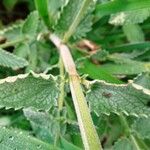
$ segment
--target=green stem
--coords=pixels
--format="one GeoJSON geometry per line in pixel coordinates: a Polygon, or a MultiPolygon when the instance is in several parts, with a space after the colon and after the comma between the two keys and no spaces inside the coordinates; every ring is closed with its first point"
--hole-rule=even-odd
{"type": "Polygon", "coordinates": [[[60,75],[60,93],[58,101],[58,105],[59,111],[61,111],[63,107],[63,103],[65,95],[65,90],[64,92],[65,85],[65,81],[64,68],[63,62],[61,56],[60,57],[59,63],[60,75]]]}
{"type": "Polygon", "coordinates": [[[83,0],[82,5],[81,3],[81,7],[73,21],[68,30],[65,34],[63,40],[64,43],[66,43],[75,31],[81,20],[87,10],[88,6],[91,4],[91,0],[83,0]]]}
{"type": "Polygon", "coordinates": [[[80,84],[80,78],[76,70],[75,64],[73,60],[72,56],[69,49],[66,45],[62,43],[61,39],[59,39],[56,35],[52,34],[49,37],[50,39],[58,49],[59,51],[65,67],[65,69],[69,76],[69,80],[71,92],[75,109],[77,116],[78,121],[82,139],[83,141],[84,146],[86,150],[102,150],[101,144],[92,120],[88,106],[82,90],[82,88],[80,84]]]}
{"type": "Polygon", "coordinates": [[[129,136],[131,140],[134,145],[134,146],[136,149],[137,150],[141,150],[141,149],[138,144],[138,143],[133,135],[132,134],[129,136]]]}
{"type": "Polygon", "coordinates": [[[6,48],[10,46],[14,46],[14,45],[19,43],[22,42],[26,41],[28,39],[26,38],[21,38],[16,40],[8,42],[7,42],[3,44],[0,45],[0,48],[6,48]]]}
{"type": "Polygon", "coordinates": [[[130,128],[129,127],[126,119],[122,113],[121,112],[119,116],[120,120],[120,121],[124,129],[125,134],[128,136],[130,135],[130,128]]]}
{"type": "Polygon", "coordinates": [[[149,150],[148,146],[146,145],[144,141],[139,138],[137,134],[136,134],[135,138],[137,142],[138,140],[138,142],[142,148],[142,149],[147,150],[149,150]]]}
{"type": "Polygon", "coordinates": [[[122,125],[124,128],[126,136],[130,136],[129,137],[133,144],[136,150],[141,150],[140,146],[139,148],[139,143],[138,142],[134,136],[134,135],[131,134],[130,128],[126,119],[122,113],[120,113],[119,117],[122,125]]]}

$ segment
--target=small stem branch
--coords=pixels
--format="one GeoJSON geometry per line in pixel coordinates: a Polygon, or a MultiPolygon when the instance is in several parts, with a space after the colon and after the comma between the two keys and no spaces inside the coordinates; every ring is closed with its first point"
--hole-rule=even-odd
{"type": "Polygon", "coordinates": [[[10,46],[12,46],[21,42],[25,42],[24,41],[28,39],[26,38],[20,38],[22,39],[13,40],[15,41],[7,42],[5,43],[0,45],[0,48],[6,48],[10,46]]]}
{"type": "Polygon", "coordinates": [[[133,144],[136,150],[141,150],[141,148],[139,146],[138,142],[134,136],[134,134],[133,136],[130,130],[130,128],[126,119],[122,113],[120,113],[119,117],[123,127],[124,127],[125,133],[127,137],[128,135],[133,144]]]}
{"type": "Polygon", "coordinates": [[[134,136],[132,134],[129,136],[131,140],[134,145],[134,146],[136,149],[137,150],[141,150],[141,149],[138,144],[134,136]]]}
{"type": "Polygon", "coordinates": [[[130,128],[129,127],[126,119],[122,113],[120,113],[119,117],[122,125],[124,129],[125,134],[128,136],[130,135],[130,128]]]}
{"type": "Polygon", "coordinates": [[[79,125],[80,130],[84,146],[86,150],[102,150],[101,144],[92,120],[88,107],[86,100],[82,91],[82,89],[80,83],[80,79],[76,70],[76,68],[72,57],[69,49],[66,45],[62,43],[62,42],[56,35],[52,34],[49,37],[50,39],[58,49],[59,51],[65,67],[65,69],[69,76],[70,87],[72,95],[73,101],[75,108],[79,125]]]}
{"type": "Polygon", "coordinates": [[[59,62],[60,76],[60,93],[58,101],[58,105],[59,111],[61,111],[63,107],[63,103],[65,94],[64,90],[65,86],[65,81],[64,68],[63,62],[61,56],[60,57],[59,62]]]}
{"type": "Polygon", "coordinates": [[[138,141],[138,142],[141,146],[143,150],[149,150],[148,146],[145,144],[145,142],[138,137],[137,132],[135,137],[136,141],[138,141]]]}

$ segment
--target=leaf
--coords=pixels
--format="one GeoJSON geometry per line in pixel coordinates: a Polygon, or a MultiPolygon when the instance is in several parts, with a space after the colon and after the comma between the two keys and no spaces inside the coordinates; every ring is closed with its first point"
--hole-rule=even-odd
{"type": "Polygon", "coordinates": [[[14,24],[4,28],[3,30],[0,30],[0,35],[5,38],[6,38],[7,42],[10,42],[17,39],[21,39],[22,37],[21,30],[23,23],[23,21],[19,21],[21,22],[14,23],[14,24]]]}
{"type": "Polygon", "coordinates": [[[62,135],[65,133],[66,129],[66,124],[64,124],[65,119],[66,115],[65,110],[62,114],[64,115],[62,116],[61,117],[62,121],[60,121],[59,115],[59,111],[56,109],[55,109],[48,113],[49,112],[38,112],[37,110],[29,109],[24,109],[24,113],[25,117],[29,120],[31,124],[35,135],[42,140],[49,143],[53,143],[54,145],[54,142],[58,134],[58,133],[62,135]]]}
{"type": "Polygon", "coordinates": [[[115,64],[108,63],[101,66],[101,70],[102,68],[105,72],[115,75],[135,75],[146,71],[150,71],[149,64],[150,63],[143,63],[141,62],[135,61],[135,63],[123,63],[121,64],[122,63],[118,64],[120,63],[117,64],[113,63],[115,64]],[[137,62],[137,65],[136,63],[137,62]]]}
{"type": "Polygon", "coordinates": [[[146,115],[149,116],[150,114],[150,109],[149,105],[150,99],[150,91],[136,84],[126,84],[128,85],[123,84],[121,85],[111,84],[101,81],[93,81],[95,82],[91,83],[91,87],[90,91],[87,92],[87,96],[86,96],[89,103],[90,109],[95,112],[99,115],[102,113],[107,114],[111,114],[109,113],[114,112],[118,113],[123,112],[126,114],[138,116],[142,115],[146,115]]]}
{"type": "Polygon", "coordinates": [[[144,34],[141,28],[138,24],[126,24],[128,25],[123,25],[123,30],[129,42],[134,43],[144,42],[145,38],[144,39],[144,34]]]}
{"type": "Polygon", "coordinates": [[[14,54],[22,58],[27,58],[28,54],[30,53],[30,49],[28,44],[24,43],[19,43],[21,44],[18,44],[14,50],[14,54]]]}
{"type": "Polygon", "coordinates": [[[64,150],[80,150],[82,149],[78,147],[69,142],[65,139],[61,137],[61,146],[62,146],[64,150]]]}
{"type": "Polygon", "coordinates": [[[10,0],[3,0],[3,4],[8,11],[12,11],[12,10],[18,1],[19,0],[12,0],[14,1],[10,0]]]}
{"type": "Polygon", "coordinates": [[[87,15],[86,16],[81,22],[77,28],[75,33],[74,33],[73,37],[76,41],[76,39],[80,39],[84,37],[86,37],[86,33],[87,33],[92,30],[92,26],[93,22],[92,24],[93,15],[91,15],[90,13],[87,15]]]}
{"type": "Polygon", "coordinates": [[[49,14],[48,7],[49,2],[48,4],[48,1],[50,0],[41,0],[43,1],[39,0],[34,0],[36,7],[36,8],[38,11],[43,20],[48,27],[52,26],[51,25],[49,14]]]}
{"type": "Polygon", "coordinates": [[[37,11],[33,11],[35,12],[31,12],[26,20],[23,25],[22,29],[22,33],[29,38],[31,38],[31,39],[35,37],[36,33],[37,33],[38,25],[39,21],[38,23],[39,18],[38,13],[37,11]]]}
{"type": "Polygon", "coordinates": [[[125,44],[114,47],[108,48],[107,49],[110,53],[117,52],[129,52],[135,50],[139,50],[137,51],[145,49],[150,47],[150,42],[141,42],[139,43],[125,44]]]}
{"type": "Polygon", "coordinates": [[[43,150],[47,150],[51,149],[54,150],[55,148],[51,145],[43,142],[21,131],[20,132],[16,130],[12,129],[0,128],[0,144],[1,150],[11,150],[15,149],[18,150],[22,150],[24,148],[30,150],[37,150],[35,149],[43,150]]]}
{"type": "Polygon", "coordinates": [[[145,73],[147,72],[143,73],[142,73],[137,76],[133,81],[135,83],[144,87],[145,88],[150,89],[150,73],[145,73]]]}
{"type": "Polygon", "coordinates": [[[113,150],[134,150],[134,148],[130,140],[126,138],[121,138],[123,139],[120,139],[116,142],[115,143],[113,147],[113,150]]]}
{"type": "Polygon", "coordinates": [[[0,50],[0,65],[5,67],[9,67],[15,70],[17,69],[26,67],[28,64],[28,63],[25,59],[18,57],[17,56],[13,54],[8,52],[1,49],[0,50]]]}
{"type": "Polygon", "coordinates": [[[117,25],[130,24],[134,24],[141,23],[145,20],[150,16],[150,9],[148,8],[144,9],[138,10],[133,10],[131,11],[118,13],[111,15],[109,22],[111,24],[117,25]]]}
{"type": "Polygon", "coordinates": [[[150,7],[150,1],[148,0],[127,0],[129,1],[123,0],[113,0],[115,1],[111,1],[103,4],[98,4],[96,8],[96,15],[100,17],[102,17],[106,15],[114,14],[120,12],[136,11],[140,11],[141,9],[141,11],[150,7]]]}
{"type": "Polygon", "coordinates": [[[120,84],[118,83],[124,83],[118,79],[114,77],[110,74],[108,74],[105,70],[100,67],[102,66],[96,66],[96,65],[91,63],[90,61],[86,60],[84,61],[82,61],[81,64],[78,65],[78,68],[81,73],[88,74],[89,77],[93,79],[97,79],[104,80],[111,83],[116,83],[120,84]]]}
{"type": "Polygon", "coordinates": [[[31,107],[44,110],[48,110],[53,106],[55,105],[57,96],[58,94],[58,90],[56,84],[56,82],[52,76],[50,75],[41,74],[29,73],[30,74],[25,74],[12,77],[10,77],[0,80],[0,107],[12,108],[16,109],[25,108],[31,107]]]}
{"type": "MultiPolygon", "coordinates": [[[[81,36],[82,35],[86,34],[84,33],[90,30],[89,29],[85,29],[85,26],[81,25],[80,26],[77,30],[77,28],[82,21],[83,21],[84,25],[86,21],[88,24],[87,27],[91,26],[91,24],[91,22],[87,22],[90,18],[84,18],[89,12],[90,11],[91,13],[91,6],[94,2],[90,0],[79,0],[73,1],[75,0],[69,0],[69,3],[64,8],[60,18],[55,28],[58,33],[62,35],[63,38],[64,36],[64,41],[67,41],[78,29],[78,33],[80,32],[81,36]],[[81,31],[82,29],[82,33],[81,31]]],[[[78,35],[76,34],[76,37],[80,36],[78,35]]]]}
{"type": "Polygon", "coordinates": [[[142,137],[144,139],[150,139],[150,127],[149,129],[150,125],[150,118],[137,118],[134,122],[134,124],[132,126],[132,130],[140,135],[140,137],[142,137]]]}

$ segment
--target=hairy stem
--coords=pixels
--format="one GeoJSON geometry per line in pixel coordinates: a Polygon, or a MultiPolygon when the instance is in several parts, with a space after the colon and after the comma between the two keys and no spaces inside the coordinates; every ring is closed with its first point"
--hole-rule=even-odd
{"type": "Polygon", "coordinates": [[[72,57],[69,49],[66,45],[62,43],[62,42],[56,35],[52,34],[51,33],[49,37],[50,39],[58,49],[59,51],[65,67],[65,69],[69,76],[69,80],[72,96],[74,105],[76,112],[80,130],[84,146],[86,150],[100,150],[102,149],[99,138],[98,136],[92,120],[88,107],[86,100],[83,93],[82,88],[80,84],[80,79],[76,70],[76,68],[72,57]]]}
{"type": "Polygon", "coordinates": [[[60,57],[59,62],[60,76],[60,93],[58,101],[58,106],[60,111],[61,111],[63,107],[63,103],[65,94],[64,87],[65,89],[65,79],[64,70],[64,66],[61,56],[60,57]]]}

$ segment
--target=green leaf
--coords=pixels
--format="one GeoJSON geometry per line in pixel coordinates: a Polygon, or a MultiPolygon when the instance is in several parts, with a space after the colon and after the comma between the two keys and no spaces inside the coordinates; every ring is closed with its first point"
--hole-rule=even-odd
{"type": "Polygon", "coordinates": [[[145,49],[150,47],[150,42],[141,42],[139,43],[126,44],[115,46],[116,47],[107,48],[107,49],[110,53],[117,52],[130,52],[134,50],[139,50],[137,51],[145,49]]]}
{"type": "Polygon", "coordinates": [[[115,1],[111,1],[103,4],[98,4],[96,8],[96,15],[100,17],[107,15],[114,14],[120,12],[136,11],[140,11],[145,9],[146,7],[146,9],[150,7],[150,1],[148,0],[127,0],[129,1],[123,0],[113,0],[115,1]]]}
{"type": "Polygon", "coordinates": [[[15,23],[14,24],[4,28],[5,29],[0,30],[0,35],[5,38],[6,38],[7,42],[10,42],[17,39],[21,39],[22,37],[21,30],[23,23],[23,21],[15,23]]]}
{"type": "Polygon", "coordinates": [[[76,146],[69,142],[65,139],[61,137],[61,145],[64,150],[82,150],[82,149],[76,146]]]}
{"type": "Polygon", "coordinates": [[[88,74],[89,77],[93,79],[97,79],[104,80],[111,83],[116,83],[120,84],[118,83],[124,83],[118,79],[114,77],[110,74],[109,74],[102,68],[100,67],[102,66],[96,66],[96,65],[91,63],[90,61],[86,60],[84,61],[82,61],[81,64],[78,65],[78,68],[81,73],[88,74]]]}
{"type": "Polygon", "coordinates": [[[145,38],[144,39],[144,34],[141,28],[138,24],[126,24],[128,25],[123,25],[123,30],[129,42],[134,43],[144,42],[145,38]]]}
{"type": "Polygon", "coordinates": [[[24,109],[24,113],[25,117],[29,120],[31,124],[35,135],[42,140],[49,143],[53,143],[54,145],[54,142],[57,136],[61,134],[62,136],[65,133],[66,129],[66,124],[64,124],[65,119],[66,115],[65,110],[62,114],[64,115],[62,117],[61,115],[62,123],[60,120],[59,115],[59,111],[56,109],[52,110],[49,112],[38,112],[37,110],[29,109],[24,109]]]}
{"type": "Polygon", "coordinates": [[[126,138],[121,138],[123,139],[120,139],[116,142],[115,143],[113,147],[113,150],[134,150],[134,148],[130,140],[126,138]]]}
{"type": "Polygon", "coordinates": [[[54,78],[50,75],[41,74],[29,73],[30,74],[25,74],[12,77],[10,77],[0,80],[0,107],[12,108],[16,109],[32,107],[39,109],[45,110],[49,110],[51,107],[55,105],[57,96],[58,94],[58,90],[56,86],[56,82],[54,78]]]}
{"type": "Polygon", "coordinates": [[[150,99],[150,91],[136,84],[130,84],[132,83],[125,85],[126,84],[121,85],[111,84],[101,81],[93,81],[95,82],[91,83],[91,88],[89,92],[87,94],[87,99],[89,103],[89,105],[92,111],[96,112],[99,116],[101,113],[110,114],[111,112],[115,112],[118,113],[123,112],[130,115],[140,116],[141,115],[145,115],[149,116],[150,114],[150,109],[149,105],[150,99]]]}
{"type": "Polygon", "coordinates": [[[130,24],[134,24],[141,23],[145,20],[150,16],[150,9],[148,8],[144,9],[138,10],[133,10],[131,11],[118,13],[111,15],[109,22],[111,24],[117,25],[130,24]]]}
{"type": "Polygon", "coordinates": [[[30,39],[34,38],[37,32],[39,20],[38,12],[36,11],[32,12],[31,12],[26,20],[23,25],[22,29],[22,33],[29,38],[32,38],[30,39]]]}
{"type": "MultiPolygon", "coordinates": [[[[64,41],[67,41],[78,29],[78,33],[82,31],[81,30],[84,32],[79,34],[84,35],[85,33],[85,32],[89,31],[89,26],[91,26],[91,23],[92,22],[87,22],[87,20],[89,21],[90,18],[84,18],[89,12],[90,11],[91,13],[91,8],[90,8],[93,3],[94,3],[93,0],[79,0],[73,1],[75,0],[69,0],[69,3],[64,8],[60,18],[58,21],[57,26],[55,28],[57,33],[61,34],[64,39],[64,41]],[[90,25],[86,25],[88,26],[88,29],[84,29],[85,27],[83,29],[83,25],[80,25],[80,26],[77,30],[77,28],[81,22],[82,20],[85,25],[85,22],[88,23],[90,23],[90,25]]],[[[77,33],[76,36],[77,38],[77,33]]]]}
{"type": "Polygon", "coordinates": [[[102,69],[106,72],[114,75],[135,75],[146,71],[150,71],[149,63],[144,63],[140,62],[136,61],[135,62],[131,63],[133,62],[129,63],[124,63],[120,64],[122,63],[118,64],[120,63],[117,64],[113,63],[115,64],[111,63],[113,64],[110,63],[102,65],[101,68],[102,69]],[[137,64],[135,63],[137,62],[137,64]]]}
{"type": "Polygon", "coordinates": [[[93,14],[92,16],[89,12],[88,16],[87,14],[86,17],[82,20],[77,28],[75,33],[74,33],[73,37],[76,41],[76,39],[80,39],[84,37],[86,37],[86,33],[87,33],[92,30],[92,26],[93,22],[92,24],[93,14]]]}
{"type": "Polygon", "coordinates": [[[149,129],[150,125],[150,118],[139,118],[135,120],[133,125],[132,126],[132,130],[140,135],[141,138],[146,139],[150,139],[150,127],[149,129]]]}
{"type": "Polygon", "coordinates": [[[147,72],[143,73],[137,76],[133,81],[135,83],[144,87],[145,88],[150,89],[150,73],[145,73],[147,72]]]}
{"type": "Polygon", "coordinates": [[[33,137],[28,135],[28,134],[21,131],[20,132],[16,130],[12,129],[0,128],[0,144],[1,150],[12,150],[14,149],[18,150],[22,150],[24,148],[30,150],[34,150],[38,149],[43,150],[51,150],[49,149],[53,150],[55,149],[52,145],[45,143],[33,137]]]}
{"type": "Polygon", "coordinates": [[[22,58],[27,58],[28,54],[30,53],[30,49],[28,44],[24,43],[19,43],[21,44],[18,44],[14,50],[14,54],[22,58]]]}
{"type": "Polygon", "coordinates": [[[38,11],[43,20],[48,27],[52,26],[51,25],[49,14],[48,8],[49,0],[41,0],[43,1],[39,0],[34,0],[36,7],[36,8],[38,11]]]}
{"type": "Polygon", "coordinates": [[[25,59],[18,57],[15,55],[4,50],[0,49],[0,65],[5,67],[9,67],[15,70],[17,69],[26,67],[28,64],[28,63],[25,59]]]}
{"type": "Polygon", "coordinates": [[[3,4],[8,11],[12,11],[12,10],[18,1],[19,0],[12,0],[14,1],[10,0],[3,0],[3,4]]]}

